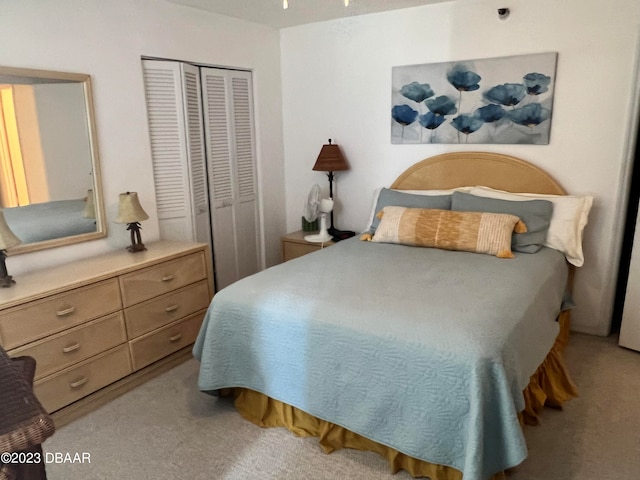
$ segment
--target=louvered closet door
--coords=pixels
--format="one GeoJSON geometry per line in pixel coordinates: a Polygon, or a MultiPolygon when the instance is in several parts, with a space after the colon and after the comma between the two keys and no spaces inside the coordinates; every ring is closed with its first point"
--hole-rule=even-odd
{"type": "Polygon", "coordinates": [[[258,271],[260,266],[258,213],[252,89],[251,72],[207,68],[201,68],[201,74],[205,120],[205,133],[210,194],[211,214],[217,288],[223,288],[233,282],[258,271]]]}
{"type": "Polygon", "coordinates": [[[160,233],[162,239],[211,243],[206,169],[199,68],[191,65],[168,61],[144,60],[143,66],[153,165],[160,233]]]}

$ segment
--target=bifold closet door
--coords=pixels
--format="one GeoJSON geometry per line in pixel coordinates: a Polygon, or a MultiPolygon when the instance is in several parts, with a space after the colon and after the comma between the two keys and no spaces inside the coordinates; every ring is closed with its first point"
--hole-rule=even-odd
{"type": "Polygon", "coordinates": [[[619,344],[625,347],[640,351],[640,214],[636,220],[636,225],[629,269],[629,273],[619,340],[619,344]]]}
{"type": "Polygon", "coordinates": [[[192,65],[169,61],[143,60],[143,67],[157,207],[161,238],[170,240],[193,241],[211,244],[207,181],[199,68],[192,65]]]}
{"type": "Polygon", "coordinates": [[[211,220],[218,289],[222,288],[239,279],[257,272],[260,268],[258,200],[251,72],[200,67],[202,89],[211,220]]]}
{"type": "Polygon", "coordinates": [[[173,61],[143,60],[143,66],[160,233],[162,239],[203,242],[209,244],[213,254],[216,288],[220,289],[259,270],[261,266],[252,85],[251,72],[202,67],[173,61]]]}

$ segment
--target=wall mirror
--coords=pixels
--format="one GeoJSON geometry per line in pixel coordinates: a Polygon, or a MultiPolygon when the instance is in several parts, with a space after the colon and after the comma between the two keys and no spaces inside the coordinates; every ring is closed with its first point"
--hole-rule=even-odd
{"type": "Polygon", "coordinates": [[[9,254],[18,254],[106,237],[106,228],[95,127],[90,75],[0,67],[0,205],[7,223],[22,244],[9,249],[9,254]]]}

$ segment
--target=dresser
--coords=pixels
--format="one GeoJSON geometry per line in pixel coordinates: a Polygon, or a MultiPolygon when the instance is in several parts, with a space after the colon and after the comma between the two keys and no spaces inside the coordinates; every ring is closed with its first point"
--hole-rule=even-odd
{"type": "Polygon", "coordinates": [[[281,237],[282,257],[284,262],[307,254],[325,247],[333,245],[333,240],[325,243],[314,243],[305,241],[303,236],[314,234],[314,232],[295,231],[281,237]]]}
{"type": "Polygon", "coordinates": [[[124,250],[14,277],[17,283],[10,288],[0,290],[0,344],[14,357],[25,355],[35,357],[37,364],[34,389],[40,401],[59,426],[65,424],[141,383],[191,357],[191,349],[214,291],[212,264],[207,244],[161,241],[147,244],[147,251],[132,253],[124,250]]]}

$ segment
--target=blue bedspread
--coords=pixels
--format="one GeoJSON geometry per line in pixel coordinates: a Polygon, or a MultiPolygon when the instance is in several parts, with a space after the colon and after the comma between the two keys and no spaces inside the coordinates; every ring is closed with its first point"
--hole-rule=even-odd
{"type": "Polygon", "coordinates": [[[524,407],[522,391],[551,348],[558,332],[557,322],[567,275],[566,263],[559,252],[545,248],[535,254],[516,254],[516,259],[500,259],[488,255],[364,242],[354,238],[253,275],[216,293],[194,347],[194,355],[200,360],[199,389],[210,392],[225,387],[244,387],[257,391],[421,460],[455,467],[464,473],[464,480],[485,480],[493,474],[519,464],[528,455],[517,415],[524,407]]]}
{"type": "Polygon", "coordinates": [[[24,243],[32,243],[88,233],[97,232],[96,220],[92,218],[87,218],[83,216],[86,203],[84,199],[74,199],[37,203],[25,206],[4,209],[4,214],[7,222],[14,233],[24,243]]]}

